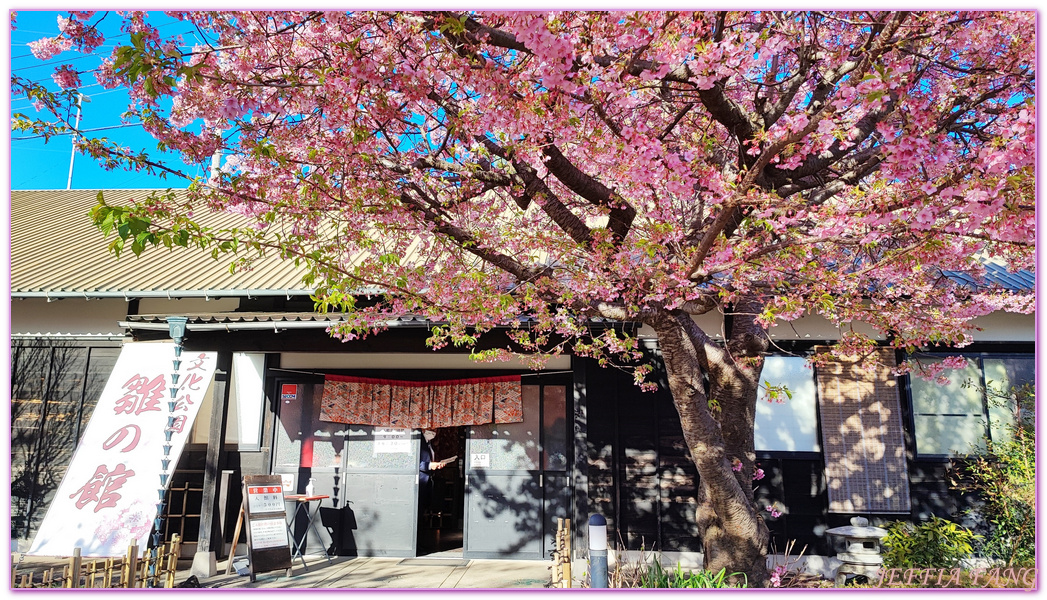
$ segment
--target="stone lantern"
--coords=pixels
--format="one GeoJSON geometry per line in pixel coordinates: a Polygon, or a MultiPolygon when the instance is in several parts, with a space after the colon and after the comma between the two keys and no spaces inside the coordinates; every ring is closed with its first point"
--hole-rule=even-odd
{"type": "Polygon", "coordinates": [[[843,587],[848,574],[861,575],[873,579],[878,575],[883,562],[880,552],[880,540],[888,534],[885,529],[868,525],[868,519],[855,517],[851,519],[851,525],[828,529],[826,533],[845,538],[846,551],[836,556],[843,563],[837,570],[835,578],[835,587],[843,587]]]}

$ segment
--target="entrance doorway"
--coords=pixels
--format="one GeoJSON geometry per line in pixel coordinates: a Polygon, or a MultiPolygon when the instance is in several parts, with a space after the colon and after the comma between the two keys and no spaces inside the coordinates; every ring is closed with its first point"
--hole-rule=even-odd
{"type": "Polygon", "coordinates": [[[426,491],[420,482],[419,517],[417,555],[422,556],[435,554],[442,555],[461,555],[463,546],[464,516],[464,484],[463,469],[468,427],[446,427],[433,429],[435,436],[431,443],[432,451],[431,461],[441,461],[451,458],[455,459],[442,468],[429,470],[430,489],[426,491]]]}
{"type": "Polygon", "coordinates": [[[431,504],[422,506],[419,487],[419,459],[423,439],[420,430],[394,430],[364,425],[347,425],[319,420],[322,379],[297,376],[273,380],[277,408],[272,473],[286,476],[289,489],[301,494],[311,479],[316,493],[326,496],[317,506],[321,524],[319,537],[309,530],[294,533],[306,539],[307,553],[325,550],[337,555],[407,557],[440,554],[468,558],[545,559],[553,547],[556,518],[568,516],[571,496],[570,469],[573,450],[568,426],[569,404],[566,384],[522,384],[523,422],[437,428],[433,444],[437,460],[457,456],[457,460],[435,473],[431,504]]]}
{"type": "Polygon", "coordinates": [[[475,425],[469,427],[466,441],[464,558],[481,558],[546,559],[553,548],[557,519],[568,517],[571,497],[570,465],[573,459],[567,423],[567,385],[526,384],[521,386],[524,421],[519,423],[475,425]]]}

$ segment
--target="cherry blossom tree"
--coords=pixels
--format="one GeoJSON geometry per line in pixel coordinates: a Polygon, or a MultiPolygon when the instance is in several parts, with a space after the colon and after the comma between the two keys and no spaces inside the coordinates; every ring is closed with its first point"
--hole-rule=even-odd
{"type": "MultiPolygon", "coordinates": [[[[1034,260],[1035,16],[1032,12],[327,12],[167,12],[197,28],[198,45],[162,38],[142,12],[121,14],[131,42],[108,55],[96,77],[104,86],[130,90],[129,119],[138,119],[164,149],[178,150],[187,163],[208,166],[216,153],[224,157],[220,171],[198,180],[104,138],[83,137],[78,147],[115,168],[146,169],[184,178],[188,199],[161,192],[125,208],[99,204],[93,215],[102,230],[119,232],[113,251],[188,244],[236,254],[241,268],[260,250],[308,264],[319,310],[345,310],[350,321],[331,333],[347,339],[379,330],[390,315],[413,313],[441,322],[430,343],[470,345],[493,326],[509,327],[517,352],[566,352],[622,363],[640,358],[638,342],[614,328],[594,330],[593,318],[641,323],[656,332],[669,386],[699,478],[697,520],[707,569],[746,573],[750,583],[766,583],[769,533],[753,497],[755,408],[769,325],[817,314],[842,327],[835,354],[860,355],[877,343],[850,325],[868,323],[898,349],[969,343],[972,318],[997,310],[1032,312],[1032,295],[958,285],[948,272],[982,275],[985,260],[1003,261],[1012,269],[1032,269],[1034,260]],[[253,225],[234,229],[203,228],[192,215],[205,209],[238,212],[253,225]],[[728,315],[721,344],[692,317],[711,311],[728,315]]],[[[15,117],[15,127],[36,132],[67,132],[78,73],[62,65],[54,78],[69,90],[57,93],[16,77],[13,88],[37,101],[49,118],[15,117]]],[[[31,45],[38,58],[99,48],[98,14],[75,13],[60,21],[60,34],[31,45]]],[[[492,361],[509,353],[507,349],[475,353],[492,361]]],[[[646,385],[650,367],[639,365],[636,382],[646,385]]]]}

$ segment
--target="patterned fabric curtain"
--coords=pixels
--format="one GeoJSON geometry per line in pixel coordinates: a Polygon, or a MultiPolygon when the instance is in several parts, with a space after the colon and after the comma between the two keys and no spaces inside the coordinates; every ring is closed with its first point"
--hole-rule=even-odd
{"type": "Polygon", "coordinates": [[[333,375],[326,375],[321,402],[320,421],[397,428],[432,428],[493,423],[514,423],[523,422],[520,375],[483,378],[421,382],[378,379],[333,375]]]}

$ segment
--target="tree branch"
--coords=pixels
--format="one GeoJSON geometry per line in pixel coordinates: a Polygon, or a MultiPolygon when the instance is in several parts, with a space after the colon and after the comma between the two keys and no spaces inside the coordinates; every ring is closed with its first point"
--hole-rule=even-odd
{"type": "Polygon", "coordinates": [[[626,238],[637,211],[618,194],[605,186],[593,177],[583,172],[564,156],[554,144],[548,143],[542,149],[547,158],[544,163],[548,170],[570,189],[592,204],[609,209],[609,228],[618,240],[626,238]]]}

